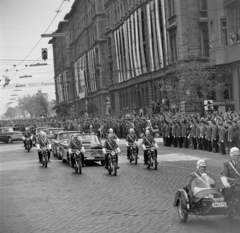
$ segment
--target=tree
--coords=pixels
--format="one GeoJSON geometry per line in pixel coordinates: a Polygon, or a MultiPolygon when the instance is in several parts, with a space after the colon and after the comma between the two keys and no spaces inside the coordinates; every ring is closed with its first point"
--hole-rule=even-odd
{"type": "Polygon", "coordinates": [[[17,115],[17,111],[16,108],[10,107],[9,107],[4,115],[6,117],[11,119],[15,117],[17,115]]]}
{"type": "Polygon", "coordinates": [[[70,111],[71,105],[66,103],[62,103],[53,107],[53,111],[54,109],[59,117],[63,117],[65,118],[70,116],[70,111]]]}
{"type": "Polygon", "coordinates": [[[41,114],[48,115],[48,109],[49,103],[45,96],[41,94],[37,94],[35,98],[36,103],[41,112],[41,114]]]}
{"type": "Polygon", "coordinates": [[[28,111],[31,116],[32,117],[36,115],[37,115],[38,110],[38,106],[36,104],[36,99],[35,95],[31,96],[29,95],[25,95],[27,96],[24,96],[20,98],[19,98],[18,102],[18,106],[19,106],[21,110],[26,111],[28,111]]]}
{"type": "Polygon", "coordinates": [[[179,106],[181,101],[185,101],[189,103],[203,103],[203,99],[204,100],[208,99],[213,93],[219,90],[223,90],[224,86],[219,81],[215,79],[211,72],[205,68],[208,66],[204,63],[197,61],[193,61],[186,63],[181,63],[177,64],[175,69],[173,73],[168,76],[164,86],[171,87],[170,91],[165,92],[165,95],[171,104],[175,104],[179,106]]]}

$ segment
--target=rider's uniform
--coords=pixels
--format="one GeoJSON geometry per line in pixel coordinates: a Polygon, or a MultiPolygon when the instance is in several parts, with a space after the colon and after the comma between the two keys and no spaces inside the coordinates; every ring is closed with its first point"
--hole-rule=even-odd
{"type": "MultiPolygon", "coordinates": [[[[138,139],[136,135],[137,134],[128,134],[126,138],[126,142],[128,142],[127,153],[128,157],[130,153],[130,150],[129,152],[130,146],[132,146],[136,141],[137,143],[138,139]]],[[[137,154],[138,152],[138,146],[137,148],[137,154]]]]}
{"type": "MultiPolygon", "coordinates": [[[[116,141],[115,140],[109,141],[111,140],[106,140],[103,146],[104,149],[105,147],[106,151],[114,151],[112,150],[116,151],[118,147],[118,145],[116,141]]],[[[105,156],[105,161],[106,165],[105,167],[109,166],[108,165],[108,161],[107,154],[109,153],[106,153],[105,156]]],[[[116,161],[118,164],[118,156],[116,152],[116,161]]]]}
{"type": "MultiPolygon", "coordinates": [[[[74,139],[70,141],[68,146],[68,150],[69,149],[75,150],[73,152],[75,152],[77,150],[81,151],[82,147],[83,146],[81,141],[79,140],[74,140],[74,139]]],[[[72,167],[74,162],[73,159],[73,153],[70,155],[71,157],[70,156],[71,162],[72,167]]],[[[82,161],[82,164],[84,164],[84,156],[82,152],[80,152],[82,161]]]]}
{"type": "MultiPolygon", "coordinates": [[[[51,144],[49,139],[46,137],[45,139],[43,138],[39,135],[39,137],[37,139],[37,144],[38,144],[40,148],[42,148],[46,147],[51,144]]],[[[50,151],[48,151],[48,160],[50,160],[50,151]]],[[[40,162],[41,160],[41,155],[38,151],[39,159],[40,162]]]]}
{"type": "Polygon", "coordinates": [[[240,178],[240,161],[237,163],[233,160],[232,159],[228,161],[223,163],[223,169],[221,173],[221,176],[224,177],[230,178],[229,180],[233,179],[240,178]]]}
{"type": "MultiPolygon", "coordinates": [[[[147,149],[151,148],[152,147],[153,147],[156,142],[154,138],[149,134],[150,135],[145,135],[147,136],[143,137],[142,144],[145,145],[146,149],[145,151],[144,149],[144,158],[145,162],[148,161],[147,153],[147,149]]],[[[155,150],[155,154],[157,157],[157,151],[158,150],[154,149],[155,150]]]]}

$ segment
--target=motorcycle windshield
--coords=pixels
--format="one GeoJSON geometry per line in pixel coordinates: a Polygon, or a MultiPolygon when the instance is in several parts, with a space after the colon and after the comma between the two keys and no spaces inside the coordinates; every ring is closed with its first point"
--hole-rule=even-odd
{"type": "Polygon", "coordinates": [[[209,177],[206,173],[203,173],[202,176],[197,177],[192,181],[191,185],[191,189],[194,196],[199,196],[197,195],[201,193],[200,192],[209,190],[210,191],[209,194],[212,190],[214,192],[215,190],[210,186],[215,184],[214,180],[209,177]]]}

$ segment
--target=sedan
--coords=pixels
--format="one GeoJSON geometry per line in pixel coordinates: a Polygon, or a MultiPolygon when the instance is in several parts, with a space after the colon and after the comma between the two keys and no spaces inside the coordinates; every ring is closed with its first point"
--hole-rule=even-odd
{"type": "MultiPolygon", "coordinates": [[[[105,165],[105,158],[102,150],[103,148],[103,147],[97,135],[93,134],[83,134],[81,133],[79,134],[81,142],[85,149],[84,156],[85,161],[93,161],[98,162],[100,161],[102,165],[105,165]]],[[[60,144],[62,156],[62,160],[69,162],[69,158],[68,147],[69,142],[64,141],[60,143],[60,144]]]]}

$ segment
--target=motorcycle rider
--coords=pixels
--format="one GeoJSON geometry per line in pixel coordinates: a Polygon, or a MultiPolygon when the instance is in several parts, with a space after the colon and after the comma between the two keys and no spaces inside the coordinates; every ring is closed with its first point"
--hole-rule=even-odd
{"type": "Polygon", "coordinates": [[[232,181],[240,178],[240,152],[238,148],[237,147],[233,147],[230,149],[230,153],[231,159],[228,161],[223,163],[223,169],[221,173],[221,180],[225,188],[230,188],[231,179],[232,181]]]}
{"type": "Polygon", "coordinates": [[[110,133],[108,136],[108,138],[105,142],[103,148],[103,152],[105,155],[105,169],[108,169],[108,162],[109,162],[108,160],[107,151],[115,151],[116,153],[116,157],[117,169],[121,168],[118,165],[118,156],[117,152],[119,153],[121,152],[119,147],[118,146],[118,145],[114,139],[115,134],[110,133]]]}
{"type": "Polygon", "coordinates": [[[68,148],[70,159],[70,166],[74,168],[74,153],[72,152],[75,152],[77,150],[81,151],[80,152],[82,162],[82,166],[85,167],[84,162],[84,156],[83,152],[85,152],[85,150],[80,139],[80,136],[78,134],[74,134],[72,135],[72,139],[69,143],[68,148]],[[71,150],[75,150],[73,151],[71,150]]]}
{"type": "Polygon", "coordinates": [[[110,132],[108,133],[113,135],[113,139],[117,141],[120,141],[116,134],[114,132],[112,128],[110,128],[108,132],[110,132]]]}
{"type": "Polygon", "coordinates": [[[32,141],[31,137],[32,135],[30,130],[27,126],[26,128],[23,136],[23,141],[25,149],[26,147],[26,139],[29,138],[30,138],[30,145],[32,148],[32,141]]]}
{"type": "Polygon", "coordinates": [[[52,162],[50,160],[50,151],[49,149],[51,149],[51,145],[50,141],[47,137],[45,132],[41,131],[38,138],[37,139],[37,145],[36,143],[38,150],[39,162],[42,162],[42,156],[41,149],[45,147],[47,147],[48,148],[48,162],[52,162]]]}
{"type": "Polygon", "coordinates": [[[142,147],[144,151],[144,163],[146,166],[148,159],[147,150],[152,147],[156,148],[154,149],[156,157],[157,157],[157,150],[158,146],[155,140],[152,135],[151,135],[149,130],[146,130],[146,134],[143,138],[142,143],[142,147]]]}
{"type": "Polygon", "coordinates": [[[207,164],[205,160],[204,159],[200,159],[199,161],[198,159],[196,166],[197,170],[196,171],[191,173],[189,179],[188,184],[186,188],[187,188],[187,191],[190,191],[191,189],[191,185],[192,181],[196,178],[203,177],[201,176],[205,175],[209,176],[214,182],[210,185],[213,187],[215,186],[215,182],[214,180],[209,174],[206,170],[207,170],[207,164]]]}
{"type": "Polygon", "coordinates": [[[129,133],[126,138],[126,140],[127,154],[126,158],[129,159],[130,151],[130,145],[131,147],[134,143],[136,144],[136,148],[137,154],[138,156],[138,148],[137,143],[139,146],[139,142],[136,134],[135,133],[134,129],[132,127],[129,131],[129,133]]]}

